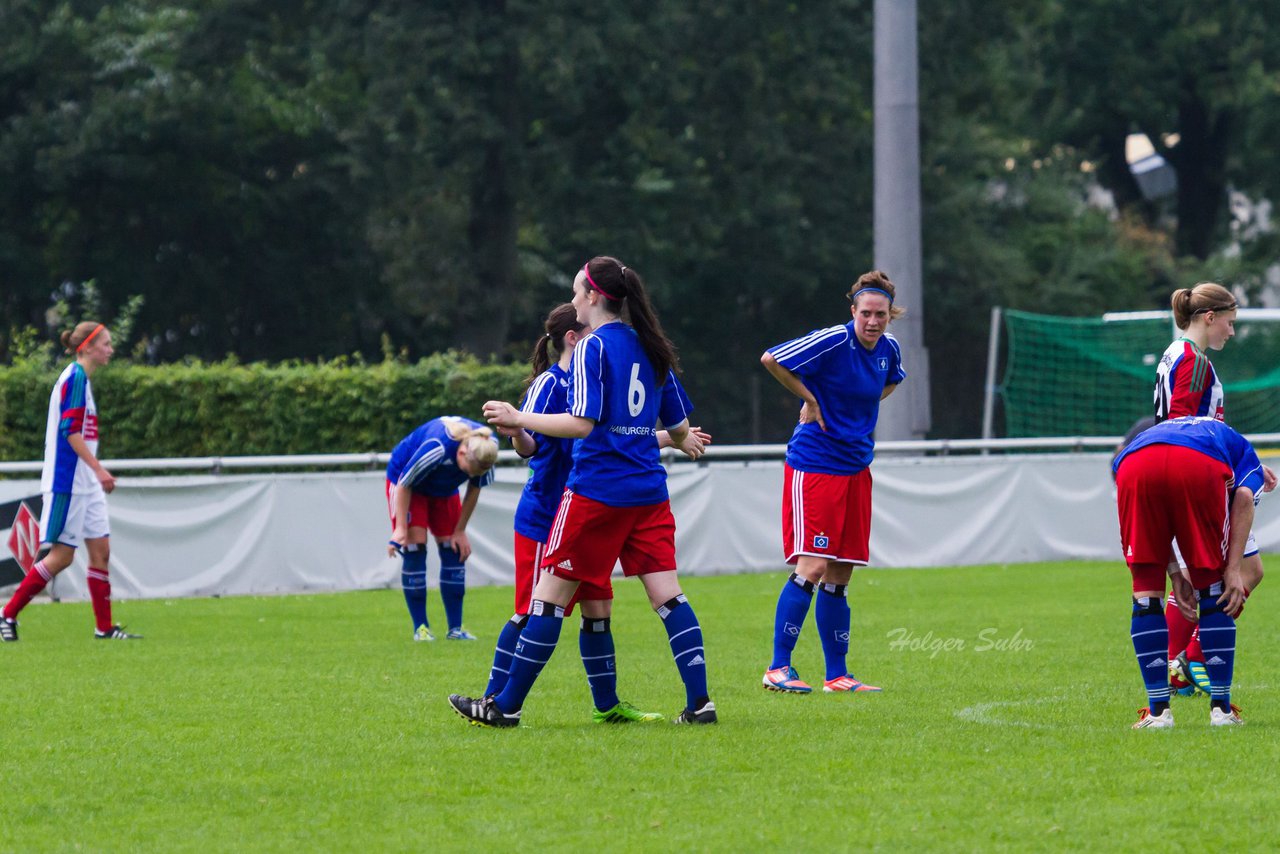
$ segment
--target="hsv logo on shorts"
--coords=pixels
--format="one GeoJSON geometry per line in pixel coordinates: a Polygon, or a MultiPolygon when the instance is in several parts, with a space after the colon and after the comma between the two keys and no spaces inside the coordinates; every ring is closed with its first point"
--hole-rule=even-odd
{"type": "Polygon", "coordinates": [[[825,549],[829,548],[829,538],[825,535],[815,535],[813,542],[813,548],[818,549],[825,549]]]}

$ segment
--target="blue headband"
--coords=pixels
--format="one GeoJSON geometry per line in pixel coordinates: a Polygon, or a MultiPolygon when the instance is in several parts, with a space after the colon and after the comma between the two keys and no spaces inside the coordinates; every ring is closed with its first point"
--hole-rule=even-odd
{"type": "Polygon", "coordinates": [[[854,294],[850,297],[852,301],[856,302],[857,296],[863,293],[870,292],[882,294],[889,300],[891,307],[893,304],[894,298],[890,293],[882,289],[874,287],[864,287],[854,292],[854,294]]]}

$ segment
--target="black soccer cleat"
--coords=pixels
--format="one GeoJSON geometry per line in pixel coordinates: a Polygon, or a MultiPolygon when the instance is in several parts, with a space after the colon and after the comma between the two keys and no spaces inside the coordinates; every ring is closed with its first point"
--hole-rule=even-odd
{"type": "Polygon", "coordinates": [[[95,639],[115,639],[119,640],[142,639],[141,635],[134,634],[124,631],[123,627],[114,624],[109,630],[105,631],[95,630],[94,635],[95,639]]]}
{"type": "Polygon", "coordinates": [[[14,642],[18,641],[17,621],[4,617],[0,617],[0,642],[14,642]]]}
{"type": "Polygon", "coordinates": [[[521,711],[510,714],[504,713],[496,704],[492,696],[476,699],[452,693],[448,699],[454,711],[473,725],[494,728],[510,728],[520,724],[521,711]]]}
{"type": "Polygon", "coordinates": [[[714,703],[709,700],[697,710],[686,708],[673,720],[674,724],[717,724],[717,716],[714,703]]]}

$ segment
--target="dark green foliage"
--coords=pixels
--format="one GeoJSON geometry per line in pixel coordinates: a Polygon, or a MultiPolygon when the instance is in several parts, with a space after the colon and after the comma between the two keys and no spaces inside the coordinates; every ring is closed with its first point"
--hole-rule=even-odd
{"type": "MultiPolygon", "coordinates": [[[[365,452],[386,451],[420,423],[440,415],[455,414],[481,420],[480,409],[485,399],[519,400],[526,371],[525,366],[489,364],[454,352],[407,363],[391,360],[371,365],[344,358],[318,364],[240,364],[233,360],[216,363],[189,362],[158,367],[114,364],[96,373],[92,384],[102,423],[101,455],[104,459],[365,452]]],[[[49,395],[60,369],[37,360],[24,360],[10,367],[0,367],[0,460],[41,459],[49,395]]]]}

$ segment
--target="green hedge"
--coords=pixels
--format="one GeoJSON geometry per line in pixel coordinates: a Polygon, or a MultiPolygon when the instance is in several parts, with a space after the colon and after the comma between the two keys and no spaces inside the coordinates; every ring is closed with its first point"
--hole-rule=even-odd
{"type": "MultiPolygon", "coordinates": [[[[103,427],[102,458],[147,458],[387,451],[418,424],[440,415],[455,414],[481,420],[481,406],[486,399],[519,400],[527,366],[487,364],[468,356],[446,352],[410,364],[392,360],[373,365],[342,359],[320,364],[188,363],[149,367],[117,362],[98,371],[92,383],[103,427]]],[[[40,359],[0,367],[0,460],[34,460],[42,457],[49,394],[64,364],[52,367],[40,359]]]]}

